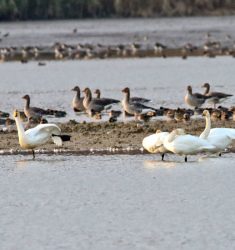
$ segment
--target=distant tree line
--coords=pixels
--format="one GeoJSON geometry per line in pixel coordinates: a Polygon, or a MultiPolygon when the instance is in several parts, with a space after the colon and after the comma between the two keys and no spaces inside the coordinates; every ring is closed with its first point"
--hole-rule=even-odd
{"type": "Polygon", "coordinates": [[[0,0],[0,20],[27,20],[50,19],[84,18],[123,17],[142,17],[165,16],[182,16],[212,14],[222,15],[225,14],[235,14],[235,0],[0,0]]]}

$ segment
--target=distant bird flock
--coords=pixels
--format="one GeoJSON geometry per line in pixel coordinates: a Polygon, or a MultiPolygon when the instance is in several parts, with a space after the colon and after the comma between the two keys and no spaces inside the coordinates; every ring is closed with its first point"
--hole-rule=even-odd
{"type": "MultiPolygon", "coordinates": [[[[132,97],[130,89],[127,87],[121,90],[123,97],[122,101],[116,99],[101,97],[101,92],[98,88],[94,91],[95,97],[93,97],[91,89],[87,87],[81,91],[79,86],[75,86],[72,90],[75,94],[72,100],[72,107],[75,113],[85,113],[93,119],[102,119],[102,114],[108,114],[110,123],[118,121],[118,117],[123,113],[123,119],[132,116],[134,120],[143,124],[154,117],[165,116],[168,120],[177,122],[182,121],[186,123],[190,120],[193,115],[205,115],[206,123],[205,129],[199,137],[187,134],[186,135],[184,130],[179,128],[175,129],[171,132],[158,130],[155,134],[150,135],[143,139],[142,145],[149,153],[160,153],[163,161],[165,153],[170,152],[185,156],[185,161],[187,161],[187,155],[197,154],[202,152],[209,153],[218,153],[219,155],[232,144],[232,140],[235,139],[235,129],[231,128],[215,128],[211,129],[211,120],[220,119],[227,120],[235,117],[235,107],[227,108],[220,106],[216,108],[216,106],[228,98],[232,97],[232,94],[210,91],[210,83],[204,83],[201,88],[205,88],[205,93],[194,93],[190,84],[186,89],[186,94],[184,98],[186,104],[193,108],[183,108],[171,109],[162,107],[158,108],[152,106],[149,99],[141,97],[132,97]],[[207,103],[207,109],[201,107],[207,103]]],[[[22,97],[25,101],[25,105],[23,111],[16,110],[13,114],[17,128],[20,146],[24,149],[31,149],[34,157],[34,148],[42,145],[48,142],[51,138],[55,144],[61,146],[63,141],[70,141],[70,135],[61,135],[61,131],[58,126],[47,121],[46,116],[65,117],[67,112],[59,110],[44,109],[36,107],[32,107],[30,101],[30,96],[26,94],[22,97]],[[26,124],[21,122],[26,120],[26,124]]],[[[0,112],[1,119],[5,121],[6,126],[13,124],[7,112],[0,112]]]]}
{"type": "MultiPolygon", "coordinates": [[[[189,56],[203,56],[214,57],[224,55],[235,57],[235,42],[231,35],[226,35],[223,42],[221,42],[212,37],[210,33],[206,33],[206,40],[201,45],[197,46],[189,42],[179,47],[174,48],[166,46],[165,44],[158,42],[152,43],[148,42],[148,37],[145,37],[144,42],[135,42],[127,44],[116,44],[110,45],[83,43],[73,44],[72,45],[58,42],[51,46],[36,46],[14,47],[0,47],[0,61],[18,60],[25,64],[30,60],[45,60],[54,59],[58,60],[71,59],[87,59],[100,58],[100,59],[109,58],[144,57],[160,57],[165,58],[173,56],[181,56],[184,60],[189,56]]],[[[0,38],[0,42],[11,34],[9,32],[0,38]]],[[[38,66],[45,66],[46,62],[38,62],[38,66]]]]}

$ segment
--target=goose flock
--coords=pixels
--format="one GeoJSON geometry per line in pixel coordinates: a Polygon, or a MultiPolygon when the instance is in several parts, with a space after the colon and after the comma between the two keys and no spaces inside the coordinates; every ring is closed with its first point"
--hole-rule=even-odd
{"type": "MultiPolygon", "coordinates": [[[[187,155],[192,155],[200,153],[216,153],[219,155],[232,145],[232,143],[235,138],[235,129],[231,128],[211,128],[211,119],[220,112],[221,116],[229,119],[235,112],[235,108],[230,109],[220,106],[216,110],[216,104],[222,102],[233,95],[220,92],[210,92],[210,83],[205,83],[201,86],[207,90],[203,93],[193,93],[191,85],[187,86],[187,92],[184,99],[186,104],[195,109],[177,108],[178,109],[156,108],[148,104],[152,100],[140,97],[131,97],[130,88],[126,87],[121,90],[123,97],[122,102],[116,99],[101,97],[101,92],[98,88],[94,91],[95,97],[93,97],[91,89],[87,87],[81,91],[79,86],[75,86],[71,91],[75,91],[75,95],[72,101],[72,107],[75,112],[81,112],[86,113],[91,117],[101,119],[103,112],[108,113],[110,117],[108,122],[116,122],[120,115],[129,116],[133,116],[135,120],[145,122],[155,116],[161,116],[166,115],[167,117],[175,120],[175,122],[181,121],[188,122],[193,114],[200,114],[205,117],[206,123],[205,129],[200,136],[196,136],[188,134],[181,128],[177,128],[170,132],[157,130],[157,132],[144,138],[142,142],[144,149],[151,153],[160,153],[163,161],[166,153],[170,152],[175,154],[184,155],[187,162],[187,155]],[[213,108],[202,109],[202,107],[205,103],[212,104],[213,108]],[[114,110],[113,106],[122,104],[122,110],[114,110]]],[[[66,115],[65,111],[44,109],[30,106],[30,95],[24,95],[25,104],[23,112],[16,110],[13,115],[17,128],[20,146],[24,149],[31,149],[35,158],[34,149],[35,148],[47,143],[51,139],[57,145],[61,146],[63,141],[70,141],[70,135],[61,135],[61,130],[56,124],[48,123],[44,116],[51,115],[62,117],[66,115]],[[27,121],[26,126],[23,125],[22,120],[23,115],[27,121]]],[[[1,116],[10,117],[6,113],[2,112],[1,116]]]]}
{"type": "MultiPolygon", "coordinates": [[[[205,41],[202,44],[198,45],[188,42],[181,46],[174,48],[168,46],[158,41],[154,42],[147,41],[149,37],[144,37],[145,42],[136,42],[136,41],[126,44],[101,44],[85,43],[69,44],[58,42],[51,46],[33,46],[11,47],[0,47],[0,61],[2,62],[12,60],[19,60],[23,63],[27,63],[30,60],[42,60],[55,59],[57,60],[72,59],[115,58],[119,57],[123,58],[130,57],[160,57],[165,58],[177,55],[185,59],[189,56],[203,56],[214,57],[222,55],[229,55],[233,57],[235,56],[235,42],[231,35],[228,35],[220,40],[220,41],[214,37],[210,33],[206,33],[205,41]]],[[[38,62],[38,66],[45,66],[46,62],[38,62]]]]}

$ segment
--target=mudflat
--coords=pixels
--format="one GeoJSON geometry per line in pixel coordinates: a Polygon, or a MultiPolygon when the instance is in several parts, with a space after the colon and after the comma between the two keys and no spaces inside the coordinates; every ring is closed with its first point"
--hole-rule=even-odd
{"type": "MultiPolygon", "coordinates": [[[[135,121],[114,123],[104,122],[99,123],[95,122],[87,123],[79,123],[72,121],[65,123],[57,124],[62,128],[62,132],[72,136],[70,142],[65,142],[61,149],[67,151],[71,151],[76,153],[93,150],[100,150],[107,151],[111,149],[121,151],[128,149],[131,151],[139,151],[142,147],[142,141],[145,136],[155,133],[156,130],[171,131],[176,128],[184,128],[186,132],[194,135],[198,135],[205,129],[205,121],[202,119],[193,119],[188,122],[163,121],[163,120],[152,121],[142,124],[135,121]]],[[[16,129],[14,129],[10,132],[1,132],[0,145],[0,149],[2,152],[11,150],[21,152],[21,150],[18,141],[18,137],[16,129]]],[[[212,121],[212,127],[235,127],[235,122],[231,120],[225,121],[212,121]]],[[[51,142],[38,148],[40,149],[44,149],[48,152],[52,152],[56,149],[60,149],[51,142]]]]}

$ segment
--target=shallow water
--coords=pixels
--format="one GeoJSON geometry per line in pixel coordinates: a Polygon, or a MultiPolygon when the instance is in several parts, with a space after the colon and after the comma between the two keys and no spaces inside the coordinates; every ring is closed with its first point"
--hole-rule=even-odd
{"type": "Polygon", "coordinates": [[[191,17],[169,18],[150,18],[146,19],[142,18],[128,19],[113,19],[85,20],[57,21],[23,22],[11,22],[7,23],[1,22],[0,27],[2,34],[9,32],[9,37],[3,39],[0,46],[30,46],[40,45],[38,46],[52,45],[56,42],[60,42],[72,44],[83,43],[119,44],[122,43],[126,44],[132,42],[151,43],[160,42],[172,47],[181,46],[188,42],[197,45],[201,45],[206,41],[205,36],[207,32],[211,32],[212,40],[218,40],[224,44],[229,42],[225,35],[230,34],[234,40],[233,34],[235,33],[235,16],[226,16],[224,17],[191,17]],[[72,32],[74,28],[78,28],[76,35],[72,32]]]}
{"type": "MultiPolygon", "coordinates": [[[[74,94],[71,90],[75,85],[79,85],[82,89],[88,86],[93,90],[100,87],[102,96],[123,99],[121,89],[127,86],[131,87],[131,95],[147,97],[152,99],[152,105],[158,108],[162,106],[175,108],[179,106],[186,107],[184,103],[184,96],[186,92],[186,86],[190,83],[193,87],[193,91],[202,93],[203,89],[201,87],[202,83],[209,82],[212,86],[212,90],[220,91],[235,94],[234,75],[234,70],[235,62],[234,58],[228,57],[218,57],[214,59],[205,57],[191,57],[186,60],[179,58],[170,58],[118,59],[80,61],[49,61],[45,67],[39,67],[36,62],[31,62],[24,64],[17,62],[4,63],[0,65],[0,70],[1,80],[0,85],[1,89],[0,94],[0,110],[11,112],[14,108],[23,109],[24,103],[21,97],[28,93],[31,97],[31,105],[46,108],[62,109],[68,111],[68,117],[59,121],[66,121],[70,119],[76,119],[80,121],[88,119],[84,115],[79,117],[75,115],[71,107],[71,102],[74,94]]],[[[234,96],[225,102],[224,106],[229,106],[234,105],[234,96]]],[[[118,106],[113,109],[119,109],[122,108],[118,106]]]]}
{"type": "Polygon", "coordinates": [[[30,156],[2,156],[0,172],[0,211],[1,225],[0,230],[1,240],[0,245],[2,249],[57,249],[157,249],[229,249],[233,249],[235,245],[234,222],[235,218],[234,180],[235,169],[231,163],[234,159],[234,154],[227,154],[220,158],[189,157],[189,163],[184,163],[182,158],[173,156],[166,156],[167,162],[160,162],[158,155],[147,155],[129,156],[125,155],[105,156],[80,156],[38,155],[35,161],[30,160],[30,156]]]}

